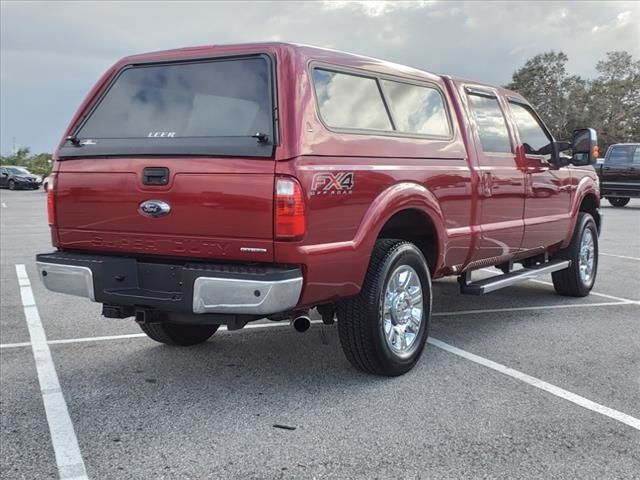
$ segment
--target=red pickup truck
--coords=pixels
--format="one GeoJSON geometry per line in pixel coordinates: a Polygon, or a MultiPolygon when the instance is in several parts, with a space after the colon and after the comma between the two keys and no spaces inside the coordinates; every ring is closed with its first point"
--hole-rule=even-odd
{"type": "Polygon", "coordinates": [[[40,277],[49,290],[87,297],[102,304],[105,318],[134,317],[148,337],[167,344],[190,345],[206,341],[222,325],[235,330],[257,319],[291,320],[299,331],[309,327],[308,310],[316,307],[328,325],[337,317],[340,340],[350,363],[366,372],[398,376],[414,366],[424,348],[432,303],[431,278],[458,275],[462,294],[482,294],[549,272],[560,295],[583,296],[591,291],[597,271],[600,192],[593,165],[597,156],[596,133],[590,129],[577,130],[571,142],[556,142],[528,102],[517,93],[481,83],[433,74],[384,61],[320,48],[280,43],[196,47],[131,56],[116,63],[100,80],[77,111],[57,151],[48,194],[49,223],[55,252],[36,256],[40,277]],[[472,272],[495,265],[503,272],[492,277],[472,280],[472,272]]]}

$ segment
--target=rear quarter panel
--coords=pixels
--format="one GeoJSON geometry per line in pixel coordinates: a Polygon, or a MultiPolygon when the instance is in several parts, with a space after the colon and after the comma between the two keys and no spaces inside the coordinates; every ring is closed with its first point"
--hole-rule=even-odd
{"type": "Polygon", "coordinates": [[[292,94],[299,108],[288,113],[286,132],[299,132],[299,144],[290,146],[294,157],[277,162],[276,174],[295,176],[301,182],[306,202],[307,233],[301,242],[275,242],[274,247],[276,262],[304,264],[306,271],[302,303],[306,305],[356,295],[361,288],[375,240],[386,221],[399,211],[408,208],[416,209],[430,218],[439,235],[437,262],[429,267],[436,276],[442,274],[448,265],[463,264],[468,256],[471,232],[471,211],[469,204],[472,194],[471,174],[466,151],[447,89],[439,77],[427,78],[439,87],[447,103],[452,126],[451,140],[440,140],[330,131],[323,124],[317,114],[310,76],[310,65],[299,60],[291,72],[296,79],[293,93],[281,90],[281,95],[292,94]],[[353,173],[353,189],[344,192],[334,191],[319,194],[313,188],[315,175],[353,173]]]}

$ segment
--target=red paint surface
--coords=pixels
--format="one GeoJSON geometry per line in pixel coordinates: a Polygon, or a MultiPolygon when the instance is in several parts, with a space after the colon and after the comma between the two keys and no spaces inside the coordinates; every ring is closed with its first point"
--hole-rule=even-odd
{"type": "MultiPolygon", "coordinates": [[[[594,168],[557,168],[526,157],[520,148],[510,156],[490,159],[476,148],[476,130],[467,110],[464,87],[478,84],[439,76],[377,60],[310,47],[271,43],[173,50],[124,58],[107,72],[80,107],[69,128],[75,124],[107,82],[123,66],[140,61],[160,61],[244,53],[269,52],[276,60],[280,141],[273,159],[207,158],[147,158],[71,159],[57,162],[56,221],[52,236],[58,248],[236,261],[270,262],[301,265],[306,276],[301,305],[312,305],[359,293],[376,237],[388,219],[403,209],[415,209],[429,219],[437,232],[436,262],[430,266],[435,276],[448,275],[488,258],[511,256],[539,247],[554,249],[569,241],[579,205],[586,194],[600,201],[594,168]],[[311,61],[372,71],[437,84],[446,98],[454,131],[450,141],[333,132],[326,129],[317,116],[308,66],[311,61]],[[275,173],[298,178],[305,198],[306,232],[301,241],[273,241],[273,194],[275,173]],[[354,172],[355,185],[350,195],[311,195],[314,173],[354,172]],[[161,218],[145,218],[136,211],[140,202],[150,199],[164,200],[173,206],[171,214],[161,218]],[[145,187],[140,181],[143,167],[169,167],[170,179],[166,186],[145,187]],[[240,251],[243,247],[266,249],[265,253],[240,251]]],[[[513,145],[519,144],[512,118],[506,118],[513,145]]],[[[493,88],[504,104],[504,94],[518,95],[500,88],[493,88]]]]}

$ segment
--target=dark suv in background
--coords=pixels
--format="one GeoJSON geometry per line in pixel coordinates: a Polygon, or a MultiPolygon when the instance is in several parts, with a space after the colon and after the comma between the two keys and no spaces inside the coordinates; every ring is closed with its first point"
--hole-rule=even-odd
{"type": "Polygon", "coordinates": [[[610,146],[607,151],[603,162],[598,164],[597,169],[600,180],[601,197],[605,197],[613,207],[623,207],[629,203],[631,197],[640,197],[640,143],[629,143],[625,144],[615,144],[610,146]]]}
{"type": "Polygon", "coordinates": [[[11,190],[22,189],[38,189],[42,183],[41,178],[33,174],[23,167],[15,166],[4,166],[0,168],[0,187],[7,188],[11,190]]]}

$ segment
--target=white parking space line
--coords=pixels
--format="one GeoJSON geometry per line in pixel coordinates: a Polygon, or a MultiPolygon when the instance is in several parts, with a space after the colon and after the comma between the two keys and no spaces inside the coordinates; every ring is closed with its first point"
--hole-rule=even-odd
{"type": "Polygon", "coordinates": [[[27,324],[41,392],[60,479],[72,479],[77,480],[88,479],[84,462],[79,447],[77,439],[51,355],[46,336],[33,295],[27,273],[24,265],[18,264],[16,270],[24,312],[27,324]]]}
{"type": "MultiPolygon", "coordinates": [[[[131,334],[47,341],[34,300],[29,281],[24,265],[16,265],[16,271],[20,285],[22,301],[31,339],[31,343],[3,344],[3,348],[32,345],[42,395],[61,480],[62,479],[87,479],[86,469],[79,448],[75,433],[59,383],[48,345],[55,344],[85,342],[145,337],[145,334],[131,334]]],[[[453,346],[430,336],[427,343],[443,350],[511,377],[589,410],[601,414],[640,431],[640,419],[602,405],[537,378],[453,346]]],[[[549,308],[561,308],[624,305],[635,302],[624,300],[616,303],[539,306],[434,313],[434,316],[446,316],[508,311],[535,310],[549,308]]],[[[286,326],[286,323],[246,325],[247,329],[260,329],[286,326]]],[[[317,319],[314,324],[323,323],[317,319]]],[[[220,330],[228,330],[223,326],[220,330]]]]}
{"type": "Polygon", "coordinates": [[[2,208],[7,208],[7,207],[6,203],[2,202],[2,208]]]}
{"type": "Polygon", "coordinates": [[[432,337],[428,337],[428,343],[463,358],[509,376],[532,386],[545,391],[582,407],[610,418],[627,425],[637,430],[640,430],[640,419],[634,417],[594,402],[585,398],[544,381],[485,358],[458,348],[432,337]]]}
{"type": "MultiPolygon", "coordinates": [[[[625,298],[615,296],[602,293],[591,291],[590,295],[598,296],[603,298],[607,298],[613,300],[623,303],[634,304],[640,304],[640,301],[633,300],[625,298]]],[[[544,281],[533,278],[526,280],[535,283],[553,286],[553,282],[544,281]]],[[[485,268],[479,269],[479,270],[494,274],[498,274],[496,270],[485,268]]]]}
{"type": "MultiPolygon", "coordinates": [[[[598,296],[600,297],[618,301],[623,303],[634,304],[640,304],[640,302],[638,301],[606,294],[592,291],[591,290],[590,295],[598,296]]],[[[552,282],[534,279],[530,279],[529,281],[536,283],[553,286],[552,282]]]]}
{"type": "MultiPolygon", "coordinates": [[[[544,305],[523,307],[517,307],[486,309],[468,310],[445,312],[436,312],[432,313],[432,317],[442,317],[468,315],[474,315],[492,313],[530,311],[558,309],[619,306],[630,305],[635,305],[639,302],[627,301],[574,304],[544,305]]],[[[138,333],[134,334],[127,334],[104,336],[86,337],[52,340],[46,341],[50,345],[104,341],[146,337],[145,333],[138,333]]],[[[243,329],[260,329],[289,326],[288,322],[278,322],[280,323],[257,324],[248,324],[243,329]]],[[[12,343],[0,344],[0,349],[5,349],[27,347],[31,345],[29,342],[12,343]]],[[[311,324],[322,324],[321,320],[313,320],[311,324]]],[[[221,326],[219,331],[228,331],[227,326],[221,326]]]]}
{"type": "MultiPolygon", "coordinates": [[[[146,338],[146,334],[142,333],[137,334],[127,334],[106,336],[88,337],[72,338],[68,339],[50,340],[46,343],[50,345],[78,343],[115,340],[135,338],[146,338]]],[[[261,329],[268,328],[289,326],[289,324],[285,322],[279,322],[281,323],[258,324],[250,324],[245,326],[244,329],[261,329]]],[[[0,348],[4,349],[26,347],[32,345],[28,342],[0,344],[0,348]]],[[[219,331],[228,331],[227,326],[221,326],[219,331]]],[[[310,322],[313,324],[318,324],[323,322],[319,320],[315,320],[310,322]]]]}
{"type": "Polygon", "coordinates": [[[20,342],[16,343],[0,344],[0,349],[18,348],[23,347],[30,347],[32,343],[28,342],[20,342]]]}
{"type": "Polygon", "coordinates": [[[607,253],[599,252],[599,256],[600,255],[625,259],[640,261],[640,258],[637,257],[627,256],[620,255],[607,253]]]}
{"type": "Polygon", "coordinates": [[[588,303],[578,304],[570,304],[548,305],[537,306],[501,308],[489,309],[467,310],[447,312],[436,312],[431,315],[435,317],[455,316],[476,314],[508,312],[531,311],[542,310],[575,308],[598,307],[616,306],[633,304],[635,302],[623,301],[618,301],[616,302],[588,303]]]}

